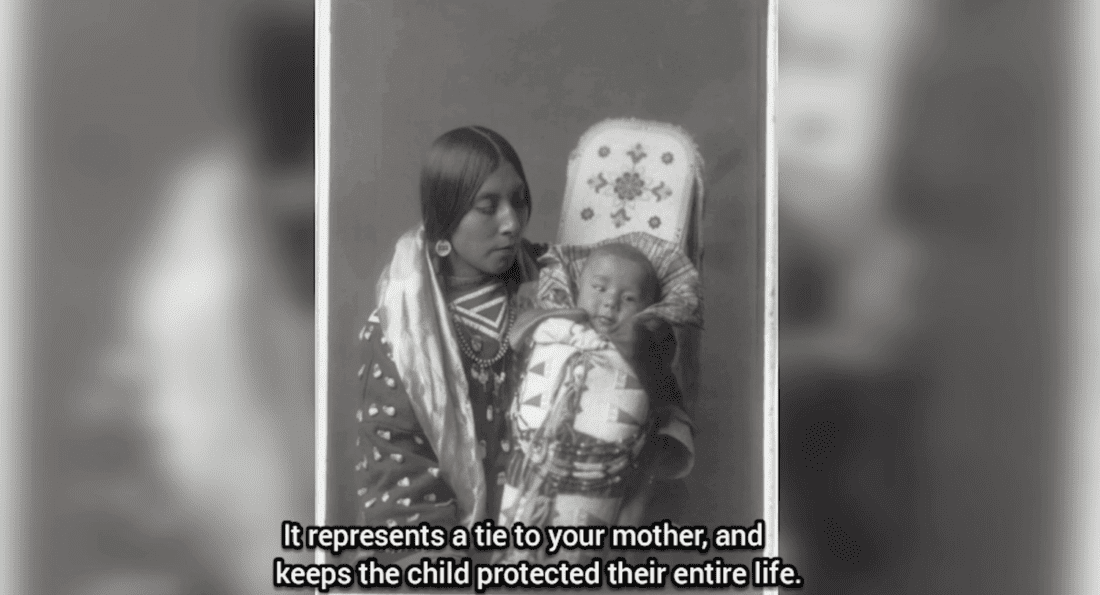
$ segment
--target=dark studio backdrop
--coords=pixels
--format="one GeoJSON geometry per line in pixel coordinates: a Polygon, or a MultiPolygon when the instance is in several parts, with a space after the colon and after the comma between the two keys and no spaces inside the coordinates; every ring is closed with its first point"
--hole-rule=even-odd
{"type": "Polygon", "coordinates": [[[706,206],[704,232],[705,329],[702,335],[700,390],[692,412],[698,426],[696,467],[688,480],[684,523],[709,525],[750,524],[763,514],[762,390],[764,143],[766,2],[505,1],[452,3],[336,0],[332,7],[332,71],[329,308],[329,518],[342,513],[352,461],[344,451],[346,420],[353,417],[357,366],[356,333],[374,306],[374,282],[392,256],[395,240],[419,220],[418,183],[422,153],[439,134],[459,126],[476,123],[499,131],[514,145],[526,169],[534,210],[526,236],[535,242],[555,240],[568,155],[587,128],[608,117],[638,117],[677,124],[693,135],[705,161],[706,206]]]}

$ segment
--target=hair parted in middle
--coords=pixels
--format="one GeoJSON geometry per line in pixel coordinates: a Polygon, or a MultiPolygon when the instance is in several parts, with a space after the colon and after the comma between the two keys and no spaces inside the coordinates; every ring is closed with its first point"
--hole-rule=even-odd
{"type": "Polygon", "coordinates": [[[524,184],[523,197],[530,218],[531,201],[525,173],[517,153],[508,141],[497,132],[481,126],[467,126],[449,131],[435,140],[425,154],[420,181],[420,197],[423,222],[427,240],[432,243],[442,239],[450,239],[461,220],[472,208],[475,195],[489,176],[505,163],[512,165],[524,184]]]}

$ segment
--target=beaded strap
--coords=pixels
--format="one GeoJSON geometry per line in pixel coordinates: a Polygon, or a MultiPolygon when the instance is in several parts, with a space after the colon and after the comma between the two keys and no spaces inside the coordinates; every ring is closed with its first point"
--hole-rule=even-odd
{"type": "Polygon", "coordinates": [[[635,454],[644,442],[646,437],[644,432],[635,438],[616,443],[559,437],[549,437],[536,430],[518,431],[516,438],[527,459],[527,472],[539,476],[549,489],[569,493],[580,493],[604,490],[622,482],[626,476],[637,469],[638,462],[635,454]],[[599,464],[601,477],[583,478],[576,476],[576,463],[582,460],[586,463],[599,464]]]}

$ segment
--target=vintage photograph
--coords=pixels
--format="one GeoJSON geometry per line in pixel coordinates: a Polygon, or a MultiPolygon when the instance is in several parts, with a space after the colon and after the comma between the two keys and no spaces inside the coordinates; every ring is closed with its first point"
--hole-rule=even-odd
{"type": "MultiPolygon", "coordinates": [[[[283,523],[367,523],[400,533],[414,515],[457,528],[477,505],[531,520],[585,514],[653,519],[703,527],[774,518],[769,429],[779,426],[779,554],[806,578],[800,594],[1093,593],[1099,576],[1100,450],[1096,316],[1099,169],[1100,3],[1075,1],[785,0],[775,7],[781,39],[773,119],[766,104],[763,10],[755,0],[648,2],[315,2],[311,0],[13,1],[0,4],[2,88],[0,181],[7,184],[7,335],[8,392],[0,395],[0,530],[12,545],[0,559],[0,593],[151,595],[288,593],[272,583],[273,559],[307,564],[317,552],[282,548],[283,523]],[[489,322],[449,311],[470,251],[459,227],[478,207],[457,189],[436,222],[444,237],[424,241],[433,333],[394,329],[377,284],[409,288],[392,267],[404,234],[426,227],[419,182],[437,138],[446,137],[483,164],[449,178],[480,190],[505,162],[523,183],[524,225],[510,199],[494,212],[519,254],[532,256],[539,279],[503,279],[508,332],[475,334],[496,325],[497,305],[457,302],[489,322]],[[602,334],[579,298],[583,283],[540,298],[538,281],[577,280],[611,261],[641,289],[670,261],[594,252],[596,243],[631,246],[630,232],[677,245],[698,278],[700,325],[671,321],[664,290],[646,310],[663,315],[644,332],[676,339],[670,375],[664,367],[672,343],[603,332],[615,350],[591,380],[629,370],[641,388],[583,395],[572,427],[542,409],[572,402],[531,370],[569,347],[522,340],[570,324],[602,334]],[[399,344],[433,336],[448,367],[442,394],[472,434],[461,449],[428,443],[455,434],[391,403],[428,401],[399,344]],[[771,184],[778,184],[781,401],[776,425],[769,404],[768,214],[771,184]],[[543,441],[548,451],[573,443],[585,452],[551,460],[559,474],[541,488],[529,482],[540,443],[513,416],[544,431],[575,431],[543,441]],[[607,428],[642,443],[630,472],[592,447],[607,428]],[[686,135],[700,164],[686,235],[675,240],[689,162],[676,151],[686,135]],[[467,362],[460,339],[492,361],[503,334],[521,341],[487,367],[467,362]],[[591,404],[646,424],[588,424],[591,404]],[[491,131],[511,145],[522,172],[491,142],[470,127],[491,131]],[[613,492],[591,484],[575,492],[562,480],[616,478],[613,492]],[[510,455],[478,467],[480,440],[501,454],[506,438],[510,455]],[[631,118],[653,133],[644,138],[611,129],[631,118]],[[769,122],[773,120],[779,179],[768,164],[769,122]],[[616,229],[623,233],[592,241],[566,234],[616,229]],[[648,363],[637,356],[647,342],[667,347],[648,363]]],[[[662,562],[699,561],[697,554],[656,551],[662,562]]]]}
{"type": "MultiPolygon", "coordinates": [[[[702,553],[684,550],[617,552],[634,560],[657,555],[663,563],[700,561],[718,555],[741,564],[776,552],[775,168],[770,128],[774,9],[767,0],[670,2],[496,1],[461,2],[332,0],[321,9],[330,20],[319,24],[318,119],[318,415],[317,524],[378,527],[471,525],[486,520],[509,527],[594,526],[750,526],[766,520],[766,549],[702,553]]],[[[600,553],[581,549],[556,552],[510,548],[477,554],[495,562],[585,560],[600,553]]],[[[342,563],[369,555],[390,562],[421,553],[359,551],[337,557],[342,563]]]]}

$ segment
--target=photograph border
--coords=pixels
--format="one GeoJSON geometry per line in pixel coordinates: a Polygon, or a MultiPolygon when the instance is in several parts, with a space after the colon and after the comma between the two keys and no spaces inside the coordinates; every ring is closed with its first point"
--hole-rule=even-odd
{"type": "MultiPolygon", "coordinates": [[[[326,516],[328,440],[328,358],[329,244],[329,217],[331,94],[332,85],[331,76],[331,0],[315,0],[315,194],[316,256],[315,349],[315,525],[324,525],[326,516]]],[[[323,549],[316,549],[315,563],[324,564],[327,558],[323,549]]]]}
{"type": "MultiPolygon", "coordinates": [[[[764,277],[763,390],[764,394],[763,413],[764,432],[763,459],[763,511],[766,528],[764,556],[777,557],[779,552],[779,529],[778,506],[779,498],[778,451],[779,435],[778,348],[778,163],[776,140],[776,121],[775,104],[778,70],[778,0],[767,0],[765,75],[765,156],[764,277]]],[[[768,593],[778,589],[767,589],[768,593]]]]}
{"type": "MultiPolygon", "coordinates": [[[[763,358],[763,519],[766,524],[764,557],[776,557],[779,551],[778,484],[778,264],[778,168],[775,132],[775,101],[778,59],[778,0],[761,0],[767,3],[764,72],[764,190],[763,285],[763,358]]],[[[317,0],[315,4],[316,65],[315,165],[316,241],[315,380],[315,525],[326,525],[328,447],[329,287],[330,156],[331,146],[332,37],[331,30],[332,0],[317,0]]],[[[327,562],[325,550],[317,548],[314,561],[320,565],[327,562]]],[[[776,592],[776,588],[766,588],[763,592],[776,592]]]]}

